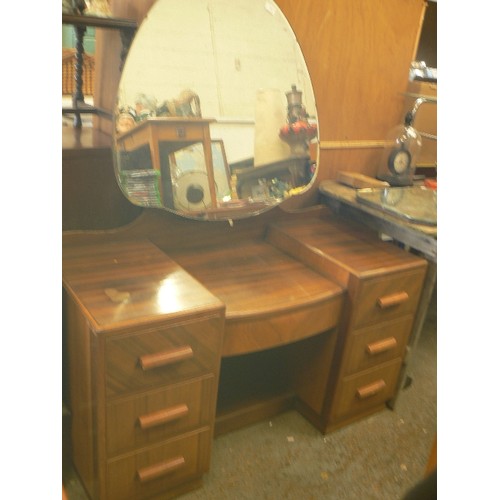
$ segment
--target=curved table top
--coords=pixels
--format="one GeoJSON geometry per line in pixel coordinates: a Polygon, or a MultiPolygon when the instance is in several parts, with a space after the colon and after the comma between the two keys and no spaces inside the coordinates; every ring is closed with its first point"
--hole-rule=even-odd
{"type": "Polygon", "coordinates": [[[204,248],[203,252],[195,250],[168,254],[226,305],[226,324],[224,337],[223,356],[252,352],[289,343],[321,333],[336,326],[344,296],[344,289],[332,281],[323,277],[297,260],[285,254],[267,242],[247,240],[230,244],[226,247],[216,246],[204,248]]]}

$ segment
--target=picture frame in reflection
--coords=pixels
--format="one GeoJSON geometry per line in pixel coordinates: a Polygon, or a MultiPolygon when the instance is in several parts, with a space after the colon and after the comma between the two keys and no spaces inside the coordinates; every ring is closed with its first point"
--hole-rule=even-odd
{"type": "MultiPolygon", "coordinates": [[[[176,151],[169,155],[170,170],[174,197],[174,209],[186,211],[201,209],[210,205],[210,193],[207,172],[202,142],[198,142],[176,151]]],[[[217,201],[224,202],[231,200],[230,173],[223,141],[219,140],[212,140],[211,145],[213,168],[217,201]]]]}

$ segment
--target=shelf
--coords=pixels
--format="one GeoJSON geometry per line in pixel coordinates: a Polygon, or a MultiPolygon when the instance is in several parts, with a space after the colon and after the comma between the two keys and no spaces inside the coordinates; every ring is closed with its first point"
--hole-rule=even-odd
{"type": "Polygon", "coordinates": [[[75,66],[75,72],[76,90],[73,96],[73,106],[69,107],[63,107],[62,114],[71,114],[75,115],[74,128],[82,128],[81,114],[94,114],[112,119],[112,115],[109,111],[89,105],[84,102],[84,98],[82,90],[83,58],[84,53],[83,42],[83,37],[87,27],[118,30],[121,36],[122,48],[120,66],[121,70],[137,27],[137,23],[132,20],[120,18],[80,15],[62,14],[62,24],[74,25],[77,39],[76,45],[75,66]]]}
{"type": "Polygon", "coordinates": [[[71,155],[78,157],[81,155],[81,150],[85,150],[88,152],[105,150],[109,151],[111,156],[112,138],[103,132],[89,127],[75,128],[71,126],[62,126],[62,147],[63,157],[66,158],[71,155]]]}
{"type": "Polygon", "coordinates": [[[79,102],[75,105],[77,106],[62,107],[62,114],[95,114],[109,118],[112,118],[113,114],[101,108],[98,108],[92,105],[88,104],[84,102],[79,102]]]}
{"type": "Polygon", "coordinates": [[[137,30],[137,23],[133,20],[118,18],[101,17],[95,16],[78,15],[62,14],[62,24],[66,24],[83,27],[93,27],[109,29],[126,30],[137,30]]]}

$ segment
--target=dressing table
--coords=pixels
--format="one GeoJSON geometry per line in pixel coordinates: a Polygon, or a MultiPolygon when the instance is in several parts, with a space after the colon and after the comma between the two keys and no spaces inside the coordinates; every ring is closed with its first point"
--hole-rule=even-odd
{"type": "MultiPolygon", "coordinates": [[[[297,410],[324,434],[384,408],[398,389],[398,381],[426,270],[426,261],[379,239],[377,234],[333,214],[325,205],[289,210],[279,197],[262,200],[235,200],[235,206],[213,206],[180,215],[169,208],[145,208],[131,223],[115,229],[63,232],[64,327],[67,349],[73,463],[91,499],[112,500],[173,498],[202,484],[203,475],[208,472],[213,438],[289,409],[297,410]]],[[[189,81],[200,86],[202,109],[232,131],[223,140],[231,163],[238,164],[235,148],[247,134],[233,116],[222,120],[210,107],[208,76],[189,81]]],[[[144,24],[137,33],[124,68],[118,96],[130,96],[138,84],[125,78],[146,73],[147,68],[136,69],[130,61],[136,52],[144,24]]],[[[238,72],[257,57],[242,61],[228,57],[224,83],[241,80],[238,72]]],[[[156,79],[148,74],[141,83],[165,89],[164,99],[176,94],[162,75],[156,79]]],[[[305,79],[301,84],[307,111],[316,118],[311,84],[305,79]]],[[[161,32],[168,32],[166,23],[185,25],[173,19],[170,0],[157,0],[154,10],[168,4],[161,32]]],[[[141,144],[149,145],[152,163],[159,145],[171,139],[144,135],[141,144]]],[[[280,14],[272,2],[264,2],[262,26],[280,14]]],[[[117,153],[124,142],[116,133],[113,144],[118,185],[122,167],[117,153]]],[[[237,21],[242,19],[237,0],[224,5],[227,11],[234,7],[237,21]]],[[[290,87],[290,75],[283,70],[283,92],[290,87]]],[[[212,140],[224,134],[207,123],[212,140]]],[[[214,27],[223,17],[214,2],[214,27]]],[[[237,112],[250,114],[254,103],[243,105],[237,112]]],[[[272,63],[272,79],[264,85],[269,88],[279,72],[272,63]]],[[[251,50],[268,49],[268,43],[255,44],[251,50]]],[[[308,76],[302,65],[291,73],[308,76]]],[[[258,2],[247,2],[245,8],[258,9],[258,2]]],[[[166,45],[175,56],[176,45],[169,41],[166,45]]],[[[170,177],[175,186],[175,172],[161,172],[170,177]]],[[[290,45],[295,58],[301,51],[294,45],[290,45]]],[[[218,105],[231,109],[224,97],[218,105]]],[[[234,20],[228,26],[237,31],[239,26],[234,20]]],[[[204,159],[208,174],[211,159],[204,159]]],[[[205,33],[192,27],[193,34],[205,33]]]]}
{"type": "Polygon", "coordinates": [[[426,261],[378,240],[377,235],[333,216],[324,208],[289,214],[278,207],[259,216],[233,223],[180,220],[177,215],[150,208],[129,225],[117,230],[68,232],[63,236],[63,275],[68,346],[73,453],[74,464],[91,498],[107,499],[146,498],[156,495],[167,499],[200,485],[201,477],[208,469],[212,437],[295,407],[323,433],[379,410],[394,395],[426,268],[426,261]]]}
{"type": "MultiPolygon", "coordinates": [[[[116,141],[119,154],[124,154],[138,149],[145,145],[149,146],[152,166],[155,171],[161,172],[161,158],[158,146],[160,142],[167,145],[167,154],[173,153],[189,145],[201,142],[203,149],[207,175],[209,180],[211,205],[215,207],[217,203],[212,156],[210,131],[209,124],[215,120],[197,118],[173,117],[155,117],[143,121],[130,130],[117,135],[116,141]]],[[[171,193],[171,187],[164,185],[161,190],[161,199],[166,206],[173,208],[174,204],[171,193]]]]}

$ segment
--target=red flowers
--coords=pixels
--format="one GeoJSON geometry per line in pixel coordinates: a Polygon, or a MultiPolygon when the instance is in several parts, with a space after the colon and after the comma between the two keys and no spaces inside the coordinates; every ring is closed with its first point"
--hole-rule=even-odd
{"type": "Polygon", "coordinates": [[[299,120],[291,124],[287,124],[281,127],[279,132],[280,137],[286,140],[294,136],[298,136],[305,139],[310,139],[314,138],[317,134],[317,125],[308,123],[308,122],[299,120]]]}

